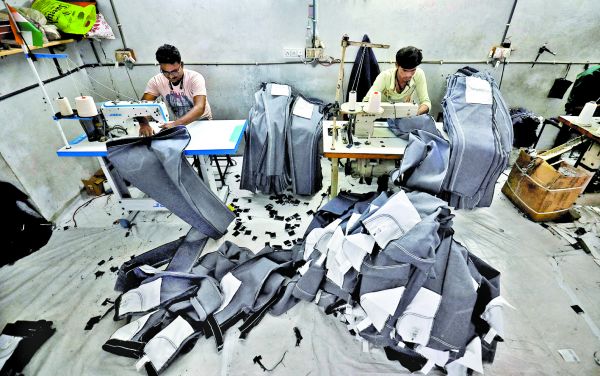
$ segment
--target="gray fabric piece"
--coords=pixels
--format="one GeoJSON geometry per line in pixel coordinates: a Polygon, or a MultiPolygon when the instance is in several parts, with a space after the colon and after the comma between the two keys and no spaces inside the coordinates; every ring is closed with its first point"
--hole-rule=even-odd
{"type": "Polygon", "coordinates": [[[444,115],[444,128],[448,134],[451,147],[448,171],[442,188],[449,193],[449,203],[458,208],[469,208],[490,206],[493,196],[493,188],[500,174],[507,166],[513,139],[512,123],[508,109],[492,76],[486,72],[479,72],[470,67],[466,67],[448,78],[446,94],[442,102],[444,115]],[[489,83],[492,95],[492,104],[466,103],[467,77],[473,77],[481,79],[489,83]]]}
{"type": "Polygon", "coordinates": [[[423,114],[421,115],[401,118],[387,119],[389,129],[397,136],[408,141],[409,137],[409,134],[416,130],[422,130],[437,136],[441,137],[441,133],[437,130],[434,119],[428,114],[423,114]]]}
{"type": "Polygon", "coordinates": [[[208,240],[207,236],[192,227],[177,250],[166,269],[167,271],[190,272],[201,254],[208,240]]]}
{"type": "Polygon", "coordinates": [[[405,153],[400,166],[400,174],[402,174],[403,186],[414,189],[434,194],[440,193],[447,172],[449,157],[449,143],[440,136],[423,130],[414,130],[408,137],[409,141],[406,148],[405,153]]]}
{"type": "Polygon", "coordinates": [[[182,153],[189,142],[190,136],[185,127],[176,127],[161,132],[155,136],[144,138],[125,138],[107,142],[108,158],[114,165],[122,176],[148,195],[166,207],[179,217],[201,232],[213,238],[222,236],[235,216],[225,205],[201,180],[182,153]]]}
{"type": "Polygon", "coordinates": [[[292,295],[297,298],[302,300],[311,301],[315,299],[316,294],[320,287],[322,282],[325,278],[326,270],[324,265],[316,265],[313,263],[304,275],[300,277],[293,290],[292,295]]]}
{"type": "Polygon", "coordinates": [[[290,122],[288,129],[287,139],[291,168],[290,172],[293,192],[298,195],[312,195],[321,189],[322,183],[321,165],[318,151],[320,142],[322,137],[322,125],[323,115],[318,104],[313,104],[312,114],[310,119],[300,116],[294,114],[294,109],[300,100],[311,102],[298,94],[294,102],[290,116],[290,122]]]}
{"type": "Polygon", "coordinates": [[[273,83],[269,83],[255,93],[255,103],[249,114],[248,126],[245,132],[245,139],[246,143],[240,184],[240,188],[256,192],[282,194],[290,183],[290,175],[286,152],[286,137],[290,106],[292,99],[290,87],[290,95],[271,95],[273,83]]]}

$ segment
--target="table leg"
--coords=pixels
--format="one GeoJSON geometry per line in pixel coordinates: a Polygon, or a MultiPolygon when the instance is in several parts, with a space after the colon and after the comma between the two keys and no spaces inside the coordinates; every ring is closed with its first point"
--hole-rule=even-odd
{"type": "Polygon", "coordinates": [[[338,173],[339,169],[338,167],[339,159],[337,158],[331,158],[331,183],[330,194],[330,198],[333,198],[337,196],[338,192],[338,173]]]}

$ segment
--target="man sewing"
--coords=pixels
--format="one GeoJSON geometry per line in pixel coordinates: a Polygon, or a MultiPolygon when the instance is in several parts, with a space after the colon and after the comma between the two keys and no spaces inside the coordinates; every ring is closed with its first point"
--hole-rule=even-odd
{"type": "MultiPolygon", "coordinates": [[[[176,119],[160,126],[165,129],[181,125],[186,125],[196,120],[205,119],[212,119],[211,109],[207,99],[207,92],[204,78],[200,73],[190,70],[184,69],[184,64],[181,60],[181,56],[177,48],[171,45],[165,44],[157,49],[155,56],[159,64],[161,73],[153,77],[148,82],[142,100],[155,101],[160,95],[169,107],[176,119]]],[[[143,137],[152,136],[154,132],[145,117],[139,117],[140,128],[139,135],[143,137]]]]}
{"type": "Polygon", "coordinates": [[[431,107],[431,104],[428,93],[426,79],[424,71],[417,66],[421,64],[423,58],[421,50],[409,45],[397,51],[396,56],[396,67],[384,71],[379,74],[366,96],[364,97],[363,102],[367,102],[374,92],[380,92],[382,102],[410,102],[412,99],[412,95],[416,92],[419,104],[417,115],[428,113],[431,107]]]}

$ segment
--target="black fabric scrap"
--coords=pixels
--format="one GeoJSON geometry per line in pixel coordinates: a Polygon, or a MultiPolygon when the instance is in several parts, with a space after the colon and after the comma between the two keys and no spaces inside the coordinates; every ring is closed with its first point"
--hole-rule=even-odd
{"type": "Polygon", "coordinates": [[[102,276],[105,272],[103,271],[96,271],[95,274],[96,279],[97,279],[102,276]]]}
{"type": "Polygon", "coordinates": [[[303,338],[300,331],[298,327],[295,327],[293,328],[296,339],[296,347],[300,347],[299,346],[303,338]]]}
{"type": "Polygon", "coordinates": [[[294,230],[290,230],[292,231],[288,231],[288,235],[291,236],[295,235],[296,234],[294,230]]]}
{"type": "Polygon", "coordinates": [[[578,305],[572,305],[571,308],[578,314],[584,313],[583,309],[578,305]]]}
{"type": "Polygon", "coordinates": [[[119,267],[115,266],[111,267],[110,266],[110,271],[113,272],[113,273],[118,271],[119,267]]]}
{"type": "Polygon", "coordinates": [[[108,304],[112,304],[116,303],[109,298],[106,298],[101,304],[102,306],[106,306],[108,304]]]}
{"type": "Polygon", "coordinates": [[[105,260],[100,260],[102,261],[99,261],[97,265],[100,266],[104,264],[105,262],[105,260]]]}
{"type": "Polygon", "coordinates": [[[287,351],[284,353],[282,357],[273,367],[269,368],[266,367],[262,364],[261,359],[262,361],[262,356],[260,355],[255,356],[253,359],[254,364],[258,364],[261,368],[263,371],[268,372],[266,371],[270,372],[274,370],[278,365],[282,363],[287,353],[287,351]]]}
{"type": "Polygon", "coordinates": [[[583,235],[587,232],[584,228],[580,227],[575,230],[575,234],[580,236],[583,235]]]}
{"type": "Polygon", "coordinates": [[[275,215],[275,220],[279,221],[283,221],[284,219],[284,217],[282,216],[277,215],[276,217],[275,215]]]}
{"type": "Polygon", "coordinates": [[[246,230],[244,233],[244,235],[251,235],[252,231],[250,230],[246,230]]]}
{"type": "Polygon", "coordinates": [[[97,323],[99,323],[101,316],[95,316],[91,318],[90,318],[86,324],[84,330],[88,331],[92,329],[97,323]]]}
{"type": "Polygon", "coordinates": [[[256,241],[258,237],[257,236],[253,236],[252,239],[252,241],[256,241]]]}
{"type": "Polygon", "coordinates": [[[236,237],[241,233],[238,231],[236,231],[231,234],[235,237],[236,237]]]}

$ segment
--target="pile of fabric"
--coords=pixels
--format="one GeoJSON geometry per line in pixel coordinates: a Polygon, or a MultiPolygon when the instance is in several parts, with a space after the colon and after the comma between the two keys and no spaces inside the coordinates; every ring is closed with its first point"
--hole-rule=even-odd
{"type": "Polygon", "coordinates": [[[214,338],[219,350],[223,344],[223,333],[241,320],[240,337],[245,338],[267,312],[278,316],[303,300],[316,303],[327,313],[345,320],[351,335],[365,342],[384,349],[389,359],[398,361],[409,370],[428,372],[435,366],[443,367],[451,374],[466,374],[468,368],[482,373],[482,360],[493,361],[496,344],[502,337],[502,299],[499,294],[499,273],[452,239],[452,216],[445,202],[426,193],[401,191],[397,193],[355,195],[343,193],[319,209],[309,227],[304,241],[287,250],[274,251],[268,246],[256,253],[226,241],[216,252],[204,253],[207,237],[193,229],[184,237],[136,257],[121,266],[115,288],[123,293],[115,302],[115,320],[134,319],[113,334],[103,347],[106,351],[138,359],[137,368],[145,367],[149,374],[161,372],[180,354],[185,353],[201,336],[214,338]]]}
{"type": "Polygon", "coordinates": [[[513,141],[512,123],[508,108],[493,77],[488,72],[480,72],[470,67],[465,67],[447,79],[447,91],[443,100],[444,128],[448,135],[451,147],[448,171],[442,189],[447,192],[449,204],[457,208],[487,207],[491,204],[496,180],[507,166],[513,141]]]}
{"type": "Polygon", "coordinates": [[[393,179],[405,187],[430,193],[443,198],[453,207],[460,208],[488,207],[492,202],[495,184],[499,176],[507,166],[513,141],[513,131],[511,118],[500,92],[493,78],[487,73],[482,73],[466,66],[449,78],[447,92],[442,103],[444,112],[444,129],[449,137],[447,141],[436,128],[434,120],[428,114],[407,118],[388,120],[389,127],[395,134],[408,140],[398,176],[393,179]]]}
{"type": "Polygon", "coordinates": [[[322,134],[323,107],[320,101],[306,99],[301,94],[295,94],[290,86],[271,83],[266,83],[255,94],[255,103],[250,112],[245,137],[245,147],[241,177],[240,188],[255,192],[259,191],[265,194],[283,194],[290,185],[295,195],[312,195],[321,188],[322,182],[319,152],[319,144],[322,134]]]}

